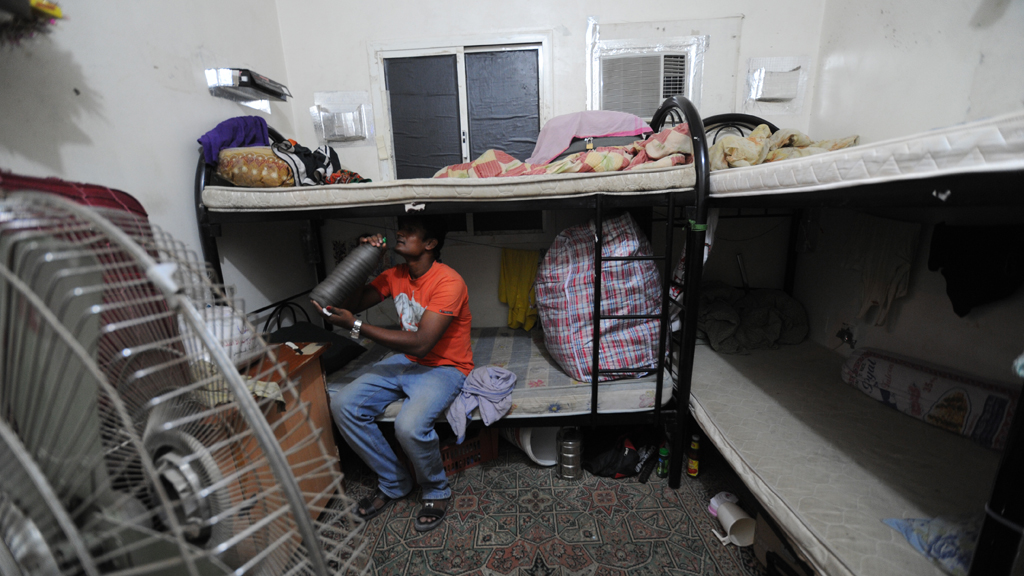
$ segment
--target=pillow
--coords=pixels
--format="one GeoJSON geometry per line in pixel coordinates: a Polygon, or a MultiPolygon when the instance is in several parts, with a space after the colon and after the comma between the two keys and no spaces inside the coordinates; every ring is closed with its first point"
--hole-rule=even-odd
{"type": "Polygon", "coordinates": [[[229,148],[220,151],[216,171],[217,175],[237,186],[250,187],[269,187],[294,186],[294,181],[291,171],[287,164],[277,156],[270,147],[264,146],[256,147],[229,148]]]}
{"type": "Polygon", "coordinates": [[[982,445],[1001,451],[1007,439],[1020,394],[1020,389],[960,373],[953,370],[884,351],[868,348],[860,348],[852,353],[842,366],[842,379],[871,397],[906,414],[938,427],[970,438],[982,445]]]}

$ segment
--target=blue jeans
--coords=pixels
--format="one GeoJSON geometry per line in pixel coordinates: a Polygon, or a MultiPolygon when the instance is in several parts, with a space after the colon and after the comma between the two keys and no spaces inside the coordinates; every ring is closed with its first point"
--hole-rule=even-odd
{"type": "Polygon", "coordinates": [[[396,354],[372,366],[371,370],[343,388],[329,388],[331,412],[346,442],[377,475],[380,490],[390,498],[406,496],[413,489],[413,481],[382,434],[375,420],[391,402],[407,397],[395,421],[395,431],[398,442],[413,466],[425,500],[447,499],[451,494],[440,453],[438,436],[434,429],[434,423],[460,393],[466,376],[452,366],[428,367],[412,362],[402,354],[396,354]]]}

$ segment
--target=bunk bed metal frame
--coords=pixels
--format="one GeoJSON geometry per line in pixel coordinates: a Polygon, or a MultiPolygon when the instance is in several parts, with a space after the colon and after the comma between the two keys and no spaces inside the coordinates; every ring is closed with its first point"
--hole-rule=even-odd
{"type": "MultiPolygon", "coordinates": [[[[600,247],[602,214],[608,209],[641,206],[663,206],[667,208],[666,253],[654,259],[666,262],[663,287],[657,397],[652,411],[605,415],[597,412],[599,387],[595,378],[591,392],[591,409],[588,415],[519,418],[498,423],[508,426],[537,425],[603,425],[648,423],[671,426],[670,487],[679,488],[682,468],[683,440],[688,437],[692,419],[687,405],[678,400],[690,398],[697,327],[696,311],[699,303],[708,208],[788,208],[798,217],[804,207],[935,207],[1020,205],[1024,200],[1024,170],[965,173],[859,185],[828,190],[747,196],[717,196],[710,194],[711,187],[708,136],[717,137],[727,125],[754,127],[763,119],[739,114],[710,117],[704,123],[691,103],[681,96],[667,100],[652,122],[656,130],[666,122],[688,122],[693,140],[696,181],[693,189],[667,190],[657,196],[630,197],[597,194],[578,198],[518,201],[458,202],[433,202],[428,205],[432,215],[478,211],[537,209],[593,209],[596,228],[595,270],[600,270],[602,260],[600,247]],[[661,408],[661,392],[670,306],[676,304],[668,298],[672,240],[679,210],[686,210],[681,223],[686,230],[685,286],[683,292],[683,328],[679,337],[673,403],[661,408]]],[[[1024,419],[1017,410],[988,505],[970,575],[1010,575],[1024,531],[1024,455],[1024,419]]],[[[401,215],[405,210],[401,205],[263,213],[211,212],[203,206],[201,194],[212,173],[200,158],[196,176],[197,215],[204,256],[220,279],[221,275],[216,241],[223,223],[309,220],[312,245],[319,246],[320,223],[328,218],[401,215]]],[[[595,281],[594,327],[595,343],[599,341],[600,321],[611,317],[600,314],[600,274],[595,281]]],[[[592,356],[593,373],[606,372],[599,369],[599,347],[595,344],[592,356]]],[[[792,288],[792,256],[787,267],[787,287],[792,288]]],[[[322,280],[326,275],[322,260],[317,265],[317,277],[322,280]]],[[[637,371],[636,366],[622,371],[637,371]]]]}
{"type": "MultiPolygon", "coordinates": [[[[655,315],[608,315],[601,312],[601,274],[595,274],[593,326],[592,374],[656,372],[655,404],[650,411],[619,413],[598,413],[599,378],[592,378],[590,413],[585,415],[520,417],[498,420],[497,426],[549,426],[664,425],[670,432],[670,487],[680,487],[685,449],[684,440],[689,437],[689,404],[678,400],[689,398],[694,346],[696,339],[696,315],[684,312],[696,308],[700,291],[686,291],[682,305],[684,321],[677,371],[681,376],[675,384],[674,400],[663,407],[663,387],[668,357],[670,316],[673,304],[669,293],[674,233],[680,219],[687,231],[685,275],[699,285],[703,265],[702,250],[705,241],[710,168],[701,120],[696,108],[684,97],[667,99],[651,120],[656,132],[664,126],[688,122],[693,143],[696,184],[692,189],[668,189],[660,193],[633,196],[596,194],[570,198],[552,199],[428,202],[419,214],[440,214],[537,209],[561,210],[592,210],[596,230],[594,270],[601,270],[604,262],[635,260],[664,262],[661,314],[655,315]],[[608,210],[636,207],[664,207],[666,211],[664,252],[660,255],[637,257],[602,257],[603,223],[608,210]],[[601,321],[612,319],[656,319],[660,322],[657,365],[610,370],[599,368],[601,321]],[[686,209],[685,219],[676,217],[686,209]]],[[[324,220],[335,218],[397,216],[407,213],[403,204],[274,212],[216,212],[208,210],[202,200],[202,191],[215,177],[200,153],[196,172],[195,187],[196,212],[204,258],[220,282],[223,278],[216,238],[222,234],[222,225],[228,223],[282,221],[307,221],[309,225],[308,245],[318,249],[321,244],[320,231],[324,220]]],[[[315,259],[317,283],[326,278],[326,268],[319,254],[315,259]]],[[[271,132],[272,139],[278,140],[280,135],[271,132]]]]}
{"type": "MultiPolygon", "coordinates": [[[[976,206],[1019,206],[1024,204],[1024,170],[964,173],[869,184],[828,190],[744,196],[711,195],[705,202],[711,207],[744,210],[790,209],[794,223],[800,218],[804,209],[819,207],[848,208],[890,208],[894,207],[945,208],[976,206]]],[[[1024,418],[1017,407],[989,500],[984,510],[985,517],[968,576],[1010,576],[1024,542],[1024,418]]],[[[773,134],[778,130],[775,126],[757,117],[744,114],[725,114],[704,119],[704,128],[711,145],[723,133],[748,133],[759,124],[767,124],[773,134]]],[[[792,295],[793,277],[795,272],[796,234],[790,233],[784,291],[792,295]]],[[[689,285],[687,292],[699,292],[699,286],[689,285]]]]}

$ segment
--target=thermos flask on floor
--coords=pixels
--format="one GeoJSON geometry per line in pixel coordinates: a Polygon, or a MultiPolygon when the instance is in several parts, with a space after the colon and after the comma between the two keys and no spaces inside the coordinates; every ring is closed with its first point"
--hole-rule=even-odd
{"type": "Polygon", "coordinates": [[[582,435],[577,428],[564,427],[560,429],[556,437],[557,453],[557,473],[560,478],[570,480],[582,478],[582,435]]]}

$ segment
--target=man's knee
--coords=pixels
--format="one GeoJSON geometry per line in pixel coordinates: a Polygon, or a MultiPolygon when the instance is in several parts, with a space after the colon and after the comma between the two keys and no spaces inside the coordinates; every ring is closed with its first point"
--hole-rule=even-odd
{"type": "Polygon", "coordinates": [[[428,440],[434,431],[433,422],[421,422],[412,418],[402,418],[401,414],[395,419],[395,431],[396,439],[404,446],[411,446],[428,440]]]}
{"type": "Polygon", "coordinates": [[[344,392],[348,389],[344,388],[340,390],[331,390],[329,393],[330,410],[337,424],[342,427],[345,423],[357,422],[362,419],[357,406],[355,402],[351,401],[344,392]]]}

